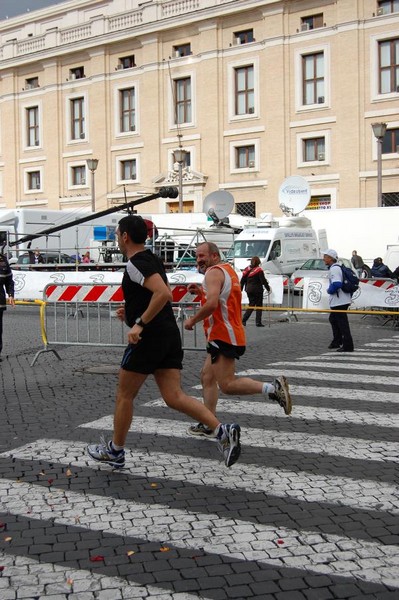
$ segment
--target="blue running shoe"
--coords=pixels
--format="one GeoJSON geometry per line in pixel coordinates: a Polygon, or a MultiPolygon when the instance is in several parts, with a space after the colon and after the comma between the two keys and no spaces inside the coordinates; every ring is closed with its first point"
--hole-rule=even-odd
{"type": "Polygon", "coordinates": [[[123,449],[117,452],[112,449],[111,445],[111,441],[106,442],[104,438],[100,438],[100,444],[87,445],[87,451],[88,455],[94,460],[102,463],[107,464],[116,469],[123,468],[125,465],[125,450],[123,449]]]}
{"type": "Polygon", "coordinates": [[[204,424],[200,423],[196,424],[198,425],[194,425],[190,426],[187,430],[187,433],[193,436],[202,436],[206,437],[211,438],[215,437],[215,434],[213,430],[207,427],[204,424]]]}

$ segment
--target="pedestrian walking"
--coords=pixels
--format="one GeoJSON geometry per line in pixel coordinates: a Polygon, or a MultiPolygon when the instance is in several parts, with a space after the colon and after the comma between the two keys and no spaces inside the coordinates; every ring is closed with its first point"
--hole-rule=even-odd
{"type": "Polygon", "coordinates": [[[37,246],[33,252],[31,249],[31,243],[30,241],[27,247],[28,247],[29,260],[30,264],[44,264],[44,258],[40,251],[38,247],[37,246]]]}
{"type": "MultiPolygon", "coordinates": [[[[260,307],[256,309],[256,327],[265,327],[262,323],[263,289],[270,293],[271,289],[269,284],[260,265],[261,262],[259,256],[255,256],[251,258],[250,264],[243,272],[240,284],[242,291],[244,288],[248,296],[249,304],[252,307],[260,307]]],[[[245,326],[252,313],[255,308],[248,308],[244,314],[242,321],[243,325],[245,326]]]]}
{"type": "MultiPolygon", "coordinates": [[[[218,247],[209,241],[198,245],[196,249],[196,260],[199,271],[205,274],[202,288],[193,283],[189,287],[189,291],[199,294],[201,298],[201,307],[195,315],[185,321],[185,330],[192,330],[197,323],[203,322],[207,344],[207,355],[201,373],[204,402],[210,411],[215,415],[218,398],[218,389],[229,395],[247,395],[260,394],[279,403],[287,415],[291,414],[292,404],[288,382],[284,376],[276,377],[272,383],[260,382],[248,377],[236,377],[235,372],[235,363],[244,353],[246,349],[245,331],[242,323],[241,308],[241,288],[239,279],[232,266],[222,261],[218,247]]],[[[198,424],[189,427],[188,432],[192,435],[212,436],[212,430],[200,419],[198,424]]]]}
{"type": "Polygon", "coordinates": [[[361,256],[357,254],[357,250],[353,250],[352,253],[351,261],[353,266],[357,273],[358,278],[361,279],[363,274],[364,264],[364,262],[361,256]]]}
{"type": "MultiPolygon", "coordinates": [[[[9,303],[13,306],[15,306],[14,293],[14,285],[12,271],[5,255],[0,252],[0,356],[2,351],[3,345],[2,339],[3,333],[3,316],[6,309],[6,294],[9,298],[9,303]]],[[[1,355],[0,357],[0,363],[2,360],[1,355]]]]}
{"type": "MultiPolygon", "coordinates": [[[[329,297],[330,308],[336,311],[347,311],[352,301],[351,294],[342,290],[343,280],[343,275],[341,267],[337,264],[338,256],[337,252],[331,249],[324,251],[323,259],[328,268],[329,286],[327,290],[329,297]]],[[[331,312],[329,316],[329,321],[331,325],[333,334],[333,339],[327,348],[335,349],[339,352],[353,352],[354,346],[349,324],[348,316],[346,312],[331,312]]]]}
{"type": "Polygon", "coordinates": [[[183,355],[180,333],[174,315],[171,303],[172,295],[162,263],[152,252],[144,247],[147,236],[147,228],[144,220],[139,215],[131,215],[120,219],[116,232],[120,250],[128,259],[122,282],[125,304],[117,312],[117,316],[128,325],[128,345],[123,356],[119,375],[114,416],[114,427],[112,441],[101,440],[100,444],[87,446],[87,451],[90,457],[98,462],[107,464],[115,468],[125,467],[125,442],[132,421],[134,400],[148,376],[153,374],[163,399],[168,406],[203,422],[217,440],[219,448],[223,455],[226,466],[230,467],[236,462],[240,454],[240,427],[236,424],[222,424],[204,404],[182,392],[180,380],[183,355]]]}

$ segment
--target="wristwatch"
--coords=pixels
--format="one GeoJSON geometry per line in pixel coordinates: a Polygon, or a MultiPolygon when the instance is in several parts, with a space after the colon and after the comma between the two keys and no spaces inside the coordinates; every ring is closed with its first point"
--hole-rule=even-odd
{"type": "Polygon", "coordinates": [[[135,320],[135,324],[136,324],[144,328],[146,324],[143,322],[141,317],[139,317],[135,320]]]}

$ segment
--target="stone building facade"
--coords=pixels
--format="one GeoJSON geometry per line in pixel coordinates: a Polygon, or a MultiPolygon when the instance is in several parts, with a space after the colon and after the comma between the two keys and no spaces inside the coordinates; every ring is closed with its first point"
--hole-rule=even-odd
{"type": "MultiPolygon", "coordinates": [[[[68,0],[62,3],[0,22],[0,208],[31,207],[58,209],[90,206],[94,179],[97,210],[154,192],[161,186],[180,182],[175,149],[185,150],[182,172],[184,211],[201,211],[204,197],[217,189],[229,190],[234,196],[238,213],[257,215],[263,212],[278,212],[278,189],[288,175],[301,175],[310,182],[313,209],[367,207],[377,206],[378,144],[371,125],[381,121],[388,125],[382,144],[381,174],[384,197],[399,205],[399,0],[357,0],[68,0]],[[99,159],[94,177],[88,169],[87,159],[99,159]]],[[[158,212],[178,209],[176,200],[160,199],[152,201],[144,210],[158,212]]]]}

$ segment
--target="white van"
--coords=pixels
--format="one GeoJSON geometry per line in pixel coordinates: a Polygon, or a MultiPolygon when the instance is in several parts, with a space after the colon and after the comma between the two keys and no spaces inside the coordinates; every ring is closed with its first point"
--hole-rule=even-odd
{"type": "Polygon", "coordinates": [[[290,275],[303,264],[306,260],[320,256],[320,249],[316,233],[312,228],[309,219],[302,217],[288,217],[280,219],[278,223],[274,221],[265,222],[259,222],[258,226],[244,229],[237,237],[228,255],[228,259],[232,260],[235,268],[238,272],[243,270],[248,266],[250,258],[257,255],[260,259],[264,271],[276,274],[290,275]]]}
{"type": "Polygon", "coordinates": [[[393,272],[398,266],[399,268],[399,244],[393,244],[387,246],[387,250],[383,261],[385,265],[387,265],[389,269],[393,272]]]}

